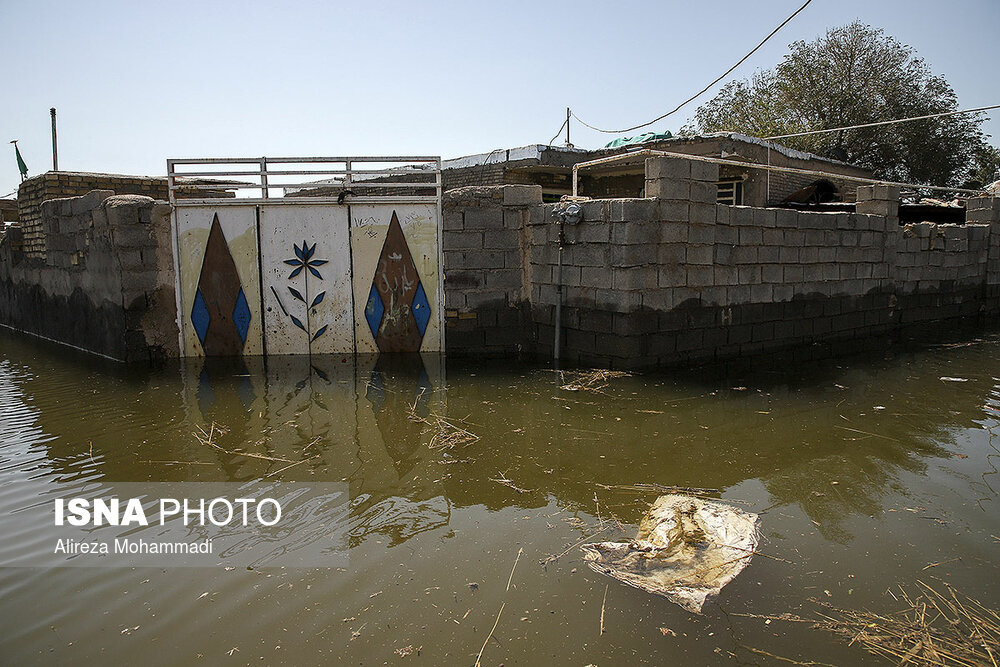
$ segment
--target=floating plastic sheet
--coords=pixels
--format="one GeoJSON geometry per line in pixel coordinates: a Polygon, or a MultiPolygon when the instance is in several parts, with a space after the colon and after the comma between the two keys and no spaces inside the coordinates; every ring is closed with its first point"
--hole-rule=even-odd
{"type": "Polygon", "coordinates": [[[708,596],[715,596],[747,566],[758,544],[757,515],[745,512],[720,502],[681,495],[670,494],[659,497],[642,520],[635,539],[630,542],[601,542],[582,546],[588,565],[596,571],[643,590],[666,597],[691,612],[700,613],[708,596]]]}

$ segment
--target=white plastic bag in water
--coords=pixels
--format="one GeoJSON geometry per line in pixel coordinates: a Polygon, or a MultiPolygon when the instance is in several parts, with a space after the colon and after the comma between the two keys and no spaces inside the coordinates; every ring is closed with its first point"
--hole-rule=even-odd
{"type": "Polygon", "coordinates": [[[691,612],[700,613],[707,597],[716,595],[747,566],[758,544],[757,515],[741,511],[721,502],[680,495],[663,495],[657,499],[641,522],[636,538],[629,543],[607,542],[582,545],[586,560],[591,568],[637,588],[666,597],[691,612]]]}

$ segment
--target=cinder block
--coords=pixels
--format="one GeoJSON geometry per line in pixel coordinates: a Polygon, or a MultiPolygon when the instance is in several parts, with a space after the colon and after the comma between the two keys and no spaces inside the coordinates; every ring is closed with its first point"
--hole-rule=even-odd
{"type": "Polygon", "coordinates": [[[751,302],[758,303],[769,303],[773,301],[773,285],[766,284],[751,285],[751,302]]]}
{"type": "Polygon", "coordinates": [[[730,224],[730,206],[723,204],[716,204],[716,222],[719,224],[730,224]]]}
{"type": "Polygon", "coordinates": [[[505,185],[503,188],[503,197],[502,201],[504,206],[524,206],[538,204],[542,204],[542,187],[539,185],[505,185]]]}
{"type": "Polygon", "coordinates": [[[660,202],[649,199],[625,199],[616,201],[621,202],[622,208],[621,220],[643,222],[654,222],[659,220],[660,208],[660,202]]]}
{"type": "Polygon", "coordinates": [[[763,264],[766,263],[774,263],[779,262],[779,258],[780,246],[761,245],[757,250],[757,261],[763,264]]]}
{"type": "Polygon", "coordinates": [[[709,182],[714,185],[719,180],[719,165],[715,163],[691,160],[691,176],[692,180],[697,181],[709,182]]]}
{"type": "Polygon", "coordinates": [[[628,223],[611,223],[600,221],[588,221],[584,221],[574,226],[566,226],[566,236],[570,241],[579,242],[591,242],[606,243],[610,241],[612,233],[612,226],[626,224],[628,223]]]}
{"type": "Polygon", "coordinates": [[[641,296],[641,303],[643,308],[659,311],[668,311],[673,309],[674,305],[674,292],[670,289],[659,288],[644,291],[641,296]]]}
{"type": "Polygon", "coordinates": [[[737,264],[755,264],[758,260],[758,248],[755,246],[738,246],[733,248],[732,261],[737,264]]]}
{"type": "Polygon", "coordinates": [[[658,201],[658,216],[661,221],[686,222],[689,220],[689,202],[685,201],[665,200],[658,201]]]}
{"type": "Polygon", "coordinates": [[[463,229],[463,211],[449,207],[443,210],[442,227],[444,231],[459,231],[463,229]]]}
{"type": "Polygon", "coordinates": [[[714,271],[712,265],[692,265],[687,267],[686,283],[688,287],[695,287],[700,288],[714,285],[714,271]]]}
{"type": "Polygon", "coordinates": [[[581,244],[569,246],[564,252],[564,256],[566,263],[582,266],[604,266],[608,264],[608,249],[606,245],[602,244],[581,244]]]}
{"type": "Polygon", "coordinates": [[[483,231],[451,231],[445,230],[442,235],[442,246],[444,251],[463,249],[483,249],[483,231]]]}
{"type": "Polygon", "coordinates": [[[901,194],[899,186],[884,184],[878,184],[873,186],[873,198],[878,199],[898,202],[900,198],[901,194]]]}
{"type": "Polygon", "coordinates": [[[714,244],[716,240],[716,234],[715,225],[695,224],[691,224],[688,230],[688,242],[692,244],[714,244]]]}
{"type": "Polygon", "coordinates": [[[673,243],[669,244],[662,244],[657,247],[657,261],[661,264],[680,264],[686,262],[686,248],[684,244],[680,243],[673,243]]]}
{"type": "Polygon", "coordinates": [[[738,241],[739,237],[739,228],[731,226],[727,224],[715,224],[715,230],[716,238],[715,242],[721,244],[735,245],[738,241]]]}
{"type": "Polygon", "coordinates": [[[711,265],[713,262],[713,246],[709,245],[688,245],[686,251],[686,262],[689,264],[698,264],[711,265]]]}
{"type": "MultiPolygon", "coordinates": [[[[692,180],[690,187],[690,198],[692,202],[696,202],[708,204],[715,208],[718,195],[717,187],[714,181],[696,181],[692,180]]],[[[714,210],[713,211],[713,223],[714,221],[714,210]]]]}
{"type": "Polygon", "coordinates": [[[597,308],[602,308],[610,310],[614,312],[632,312],[638,309],[641,303],[641,291],[637,290],[625,291],[627,290],[604,289],[597,289],[594,293],[594,300],[597,308]]]}
{"type": "Polygon", "coordinates": [[[755,209],[743,206],[734,206],[730,208],[730,224],[736,226],[750,225],[754,224],[753,215],[755,209]]]}
{"type": "Polygon", "coordinates": [[[716,206],[713,196],[712,203],[700,203],[694,200],[690,205],[690,219],[691,223],[713,225],[716,223],[716,206]]]}
{"type": "Polygon", "coordinates": [[[776,212],[776,224],[778,227],[791,228],[799,228],[799,215],[797,211],[789,209],[778,209],[776,212]]]}
{"type": "Polygon", "coordinates": [[[689,227],[690,225],[686,222],[666,222],[660,223],[660,240],[664,243],[685,243],[688,241],[689,227]]]}
{"type": "MultiPolygon", "coordinates": [[[[522,275],[521,271],[510,269],[505,269],[501,270],[493,270],[485,272],[486,282],[487,289],[496,289],[500,290],[518,288],[522,287],[522,275]]],[[[576,267],[564,267],[571,274],[576,267]]],[[[576,269],[578,275],[580,270],[576,269]]],[[[564,282],[566,277],[564,274],[564,282]]]]}
{"type": "Polygon", "coordinates": [[[762,227],[776,227],[776,211],[773,209],[769,209],[753,208],[753,224],[762,227]]]}
{"type": "Polygon", "coordinates": [[[740,285],[755,285],[761,283],[761,267],[758,265],[740,265],[738,268],[738,280],[740,285]]]}
{"type": "Polygon", "coordinates": [[[687,276],[685,266],[681,264],[677,264],[658,267],[658,287],[665,288],[682,287],[686,285],[687,276]]]}
{"type": "Polygon", "coordinates": [[[656,179],[646,179],[646,196],[652,198],[689,201],[691,196],[690,181],[686,180],[656,179]]]}
{"type": "Polygon", "coordinates": [[[714,284],[720,286],[729,286],[739,284],[738,273],[738,269],[734,266],[721,266],[717,263],[714,267],[714,284]]]}
{"type": "Polygon", "coordinates": [[[76,197],[69,200],[70,204],[70,214],[74,215],[78,215],[89,212],[98,207],[108,198],[115,195],[114,190],[92,190],[86,194],[80,197],[76,197]]]}
{"type": "Polygon", "coordinates": [[[785,265],[783,268],[783,282],[787,284],[796,284],[803,281],[803,267],[800,265],[785,265]]]}
{"type": "Polygon", "coordinates": [[[761,266],[761,278],[764,283],[780,283],[784,281],[783,268],[780,264],[767,264],[761,266]]]}
{"type": "Polygon", "coordinates": [[[473,230],[478,229],[498,229],[503,227],[503,211],[499,207],[495,208],[491,207],[481,207],[466,210],[464,214],[464,228],[473,230]]]}
{"type": "Polygon", "coordinates": [[[763,232],[760,227],[752,226],[738,227],[739,243],[744,246],[751,245],[759,245],[763,243],[763,232]]]}
{"type": "Polygon", "coordinates": [[[689,180],[691,176],[692,161],[687,159],[670,157],[650,157],[645,160],[645,177],[647,180],[662,179],[678,179],[689,180]]]}
{"type": "Polygon", "coordinates": [[[767,245],[780,246],[784,241],[784,234],[782,230],[777,228],[765,228],[761,230],[756,231],[762,231],[762,243],[767,245]]]}
{"type": "Polygon", "coordinates": [[[785,246],[781,246],[778,250],[779,251],[778,262],[785,264],[797,264],[800,260],[800,248],[785,246]]]}
{"type": "Polygon", "coordinates": [[[613,223],[611,237],[612,243],[617,244],[635,244],[654,245],[658,243],[660,239],[661,224],[656,222],[624,222],[622,223],[613,223]]]}
{"type": "Polygon", "coordinates": [[[611,248],[611,265],[615,267],[631,267],[640,266],[657,263],[658,255],[658,246],[654,244],[647,244],[645,245],[613,245],[611,248]]]}
{"type": "Polygon", "coordinates": [[[612,271],[610,267],[602,266],[595,267],[586,266],[580,268],[581,275],[580,280],[580,286],[585,287],[606,287],[612,283],[612,271]]]}

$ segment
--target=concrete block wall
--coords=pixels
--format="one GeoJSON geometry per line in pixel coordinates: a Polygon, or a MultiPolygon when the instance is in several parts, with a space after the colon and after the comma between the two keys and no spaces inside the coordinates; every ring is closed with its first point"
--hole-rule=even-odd
{"type": "Polygon", "coordinates": [[[497,187],[468,187],[451,190],[445,194],[443,205],[443,252],[445,271],[446,345],[449,353],[455,355],[493,356],[521,351],[531,344],[533,332],[527,312],[526,265],[528,219],[532,208],[540,205],[542,200],[541,186],[529,185],[506,185],[497,187]]]}
{"type": "Polygon", "coordinates": [[[22,230],[9,234],[0,245],[0,324],[122,361],[148,360],[178,355],[173,263],[170,236],[170,206],[141,195],[115,195],[111,190],[95,190],[79,197],[50,199],[39,206],[38,224],[46,241],[45,258],[39,258],[21,242],[22,230]]]}
{"type": "MultiPolygon", "coordinates": [[[[997,299],[986,298],[1000,268],[1000,242],[989,226],[1000,222],[992,200],[972,202],[969,217],[989,224],[898,226],[898,190],[884,185],[858,188],[858,213],[809,213],[790,210],[716,205],[713,183],[718,176],[714,164],[656,157],[648,162],[646,190],[656,198],[585,202],[583,223],[567,227],[563,263],[563,349],[566,360],[605,366],[663,365],[751,354],[774,348],[820,343],[829,344],[883,334],[913,323],[971,316],[996,308],[997,299]]],[[[551,353],[556,290],[557,228],[552,205],[531,216],[531,310],[538,329],[538,351],[551,353]]]]}
{"type": "Polygon", "coordinates": [[[161,200],[168,198],[166,177],[148,177],[78,172],[50,172],[24,180],[18,190],[18,212],[23,234],[25,251],[29,257],[45,257],[46,243],[45,229],[42,224],[41,203],[51,199],[83,196],[94,190],[109,190],[116,194],[127,194],[142,195],[161,200]]]}

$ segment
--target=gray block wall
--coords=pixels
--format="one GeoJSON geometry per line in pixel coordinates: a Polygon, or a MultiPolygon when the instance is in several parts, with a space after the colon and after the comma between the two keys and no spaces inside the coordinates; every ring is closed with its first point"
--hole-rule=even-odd
{"type": "Polygon", "coordinates": [[[121,361],[146,361],[177,355],[176,307],[168,205],[140,195],[115,195],[111,190],[94,190],[83,196],[48,200],[41,204],[39,220],[46,243],[45,258],[34,257],[22,238],[24,231],[13,226],[0,244],[0,324],[121,361]]]}
{"type": "MultiPolygon", "coordinates": [[[[820,343],[830,345],[889,333],[917,323],[973,317],[995,317],[1000,309],[1000,210],[996,198],[971,199],[965,225],[898,224],[899,190],[882,184],[858,188],[857,213],[824,213],[715,205],[718,167],[711,163],[672,158],[649,158],[646,170],[646,199],[586,200],[580,224],[566,225],[563,252],[563,358],[569,361],[612,367],[664,365],[749,355],[771,349],[820,343]]],[[[468,189],[445,205],[445,273],[449,314],[448,349],[492,351],[518,349],[544,357],[552,354],[558,268],[558,205],[526,204],[507,214],[499,190],[468,189]],[[494,271],[505,286],[488,283],[494,271]],[[515,236],[517,221],[526,226],[515,236]]]]}
{"type": "Polygon", "coordinates": [[[529,246],[527,222],[532,208],[542,204],[541,186],[506,185],[497,187],[467,187],[454,189],[445,194],[443,205],[443,254],[445,270],[446,345],[448,353],[457,356],[498,356],[522,352],[530,346],[533,338],[526,286],[530,281],[525,260],[529,246]]]}

